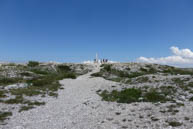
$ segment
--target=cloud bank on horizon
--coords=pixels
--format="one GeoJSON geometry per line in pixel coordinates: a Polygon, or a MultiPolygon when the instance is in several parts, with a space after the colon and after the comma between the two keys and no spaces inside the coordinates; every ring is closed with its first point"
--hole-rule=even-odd
{"type": "Polygon", "coordinates": [[[185,48],[187,49],[180,49],[177,47],[176,46],[172,46],[170,49],[173,54],[173,55],[166,57],[155,58],[151,57],[152,58],[143,57],[143,56],[138,58],[137,60],[138,62],[153,63],[159,64],[172,65],[182,67],[193,67],[193,52],[189,49],[185,48]]]}

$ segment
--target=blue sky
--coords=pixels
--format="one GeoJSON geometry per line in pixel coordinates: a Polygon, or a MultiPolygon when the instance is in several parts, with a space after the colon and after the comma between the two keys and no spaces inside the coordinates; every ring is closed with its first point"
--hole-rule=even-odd
{"type": "Polygon", "coordinates": [[[135,59],[141,56],[146,57],[152,57],[156,58],[171,55],[169,48],[172,46],[176,46],[180,48],[188,48],[193,51],[193,0],[0,0],[0,60],[5,61],[19,61],[19,62],[31,60],[48,61],[73,62],[80,62],[85,60],[89,60],[94,58],[96,52],[98,52],[100,57],[109,58],[109,59],[123,62],[137,60],[135,59]]]}

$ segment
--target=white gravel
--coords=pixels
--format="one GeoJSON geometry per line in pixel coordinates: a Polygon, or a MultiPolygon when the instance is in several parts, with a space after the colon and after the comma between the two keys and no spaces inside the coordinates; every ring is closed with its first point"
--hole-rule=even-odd
{"type": "MultiPolygon", "coordinates": [[[[105,87],[110,87],[117,84],[114,82],[105,80],[102,78],[92,78],[89,73],[78,78],[74,80],[72,79],[66,79],[61,81],[61,84],[63,84],[64,90],[59,90],[59,95],[57,99],[52,98],[48,98],[45,106],[41,106],[25,112],[12,114],[13,115],[6,125],[2,126],[2,129],[122,129],[126,128],[131,129],[140,129],[144,128],[149,129],[171,129],[172,127],[168,126],[165,121],[173,116],[163,115],[159,112],[161,107],[148,103],[120,104],[101,101],[101,97],[96,94],[96,91],[105,87]],[[160,120],[152,122],[151,118],[152,116],[157,118],[160,120]]],[[[190,106],[185,109],[181,109],[185,113],[179,116],[182,122],[184,120],[183,115],[192,118],[192,114],[188,114],[188,112],[192,110],[192,104],[188,104],[190,106]]],[[[192,126],[191,121],[184,126],[178,127],[180,128],[191,129],[192,126]]],[[[99,71],[99,67],[97,67],[92,73],[99,71]]]]}

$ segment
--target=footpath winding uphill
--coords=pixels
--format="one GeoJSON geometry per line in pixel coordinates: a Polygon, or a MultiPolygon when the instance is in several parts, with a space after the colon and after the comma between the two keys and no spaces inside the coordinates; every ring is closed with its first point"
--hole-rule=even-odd
{"type": "Polygon", "coordinates": [[[66,79],[59,82],[64,86],[64,90],[60,90],[58,98],[54,99],[48,99],[45,106],[41,106],[31,110],[13,115],[6,125],[2,129],[100,129],[107,128],[105,129],[118,128],[111,124],[105,123],[106,116],[109,116],[110,112],[114,107],[109,106],[108,103],[101,101],[101,97],[96,94],[96,92],[100,87],[105,85],[109,85],[109,86],[113,84],[113,82],[107,81],[101,78],[91,78],[89,75],[100,70],[97,67],[93,72],[79,77],[75,80],[71,79],[66,79]]]}

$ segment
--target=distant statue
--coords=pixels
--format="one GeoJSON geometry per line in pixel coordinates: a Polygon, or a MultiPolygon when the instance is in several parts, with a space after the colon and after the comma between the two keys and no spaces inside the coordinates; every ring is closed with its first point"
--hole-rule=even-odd
{"type": "Polygon", "coordinates": [[[102,58],[104,59],[99,59],[98,56],[97,52],[96,54],[96,58],[94,59],[94,63],[99,64],[101,64],[108,63],[108,59],[102,58]]]}

